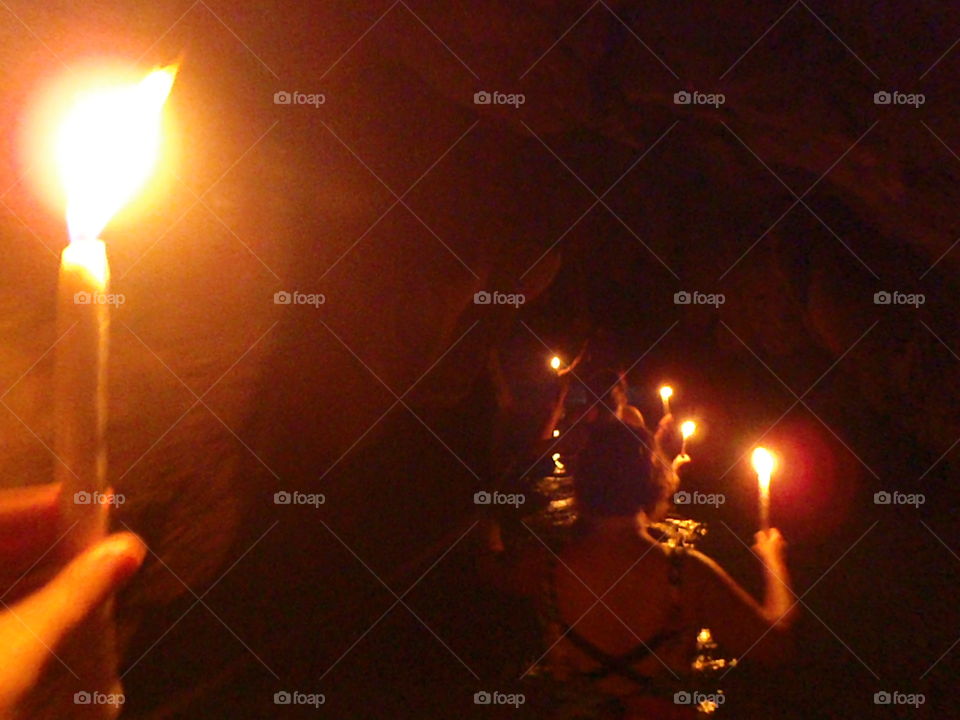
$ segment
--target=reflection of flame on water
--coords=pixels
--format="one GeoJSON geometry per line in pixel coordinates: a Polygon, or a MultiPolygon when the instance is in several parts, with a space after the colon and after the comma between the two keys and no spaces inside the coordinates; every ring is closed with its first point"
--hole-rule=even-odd
{"type": "Polygon", "coordinates": [[[698,711],[703,714],[711,714],[715,712],[719,706],[714,702],[709,700],[705,700],[700,702],[698,706],[698,711]]]}

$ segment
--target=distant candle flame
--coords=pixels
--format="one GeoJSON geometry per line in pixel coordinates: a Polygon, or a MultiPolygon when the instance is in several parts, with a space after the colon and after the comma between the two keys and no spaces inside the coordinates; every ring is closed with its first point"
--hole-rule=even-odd
{"type": "Polygon", "coordinates": [[[555,465],[555,471],[560,472],[564,471],[565,467],[564,463],[560,459],[560,453],[555,453],[552,455],[552,459],[555,465]]]}
{"type": "Polygon", "coordinates": [[[140,83],[100,89],[79,97],[60,127],[56,147],[60,178],[66,191],[68,232],[72,241],[94,240],[110,220],[143,186],[154,170],[160,150],[162,109],[171,90],[176,74],[175,66],[152,71],[140,83]]]}
{"type": "Polygon", "coordinates": [[[558,356],[554,356],[550,361],[550,367],[555,370],[560,369],[562,361],[558,356]]]}
{"type": "Polygon", "coordinates": [[[757,474],[761,484],[765,486],[769,486],[770,476],[775,465],[775,458],[769,451],[762,447],[758,447],[753,451],[752,458],[752,465],[757,474]]]}
{"type": "Polygon", "coordinates": [[[673,391],[672,387],[668,386],[662,386],[659,391],[661,399],[665,401],[670,399],[673,395],[673,391]]]}
{"type": "Polygon", "coordinates": [[[552,435],[554,438],[559,437],[560,433],[559,429],[554,429],[552,435]]]}
{"type": "Polygon", "coordinates": [[[685,440],[694,434],[696,430],[696,422],[688,420],[682,423],[681,428],[681,434],[683,439],[685,440]]]}

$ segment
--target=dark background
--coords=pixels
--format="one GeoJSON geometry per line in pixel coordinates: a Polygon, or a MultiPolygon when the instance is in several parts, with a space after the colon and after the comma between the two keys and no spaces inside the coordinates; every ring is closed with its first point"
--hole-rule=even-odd
{"type": "Polygon", "coordinates": [[[744,456],[760,439],[781,456],[772,484],[772,518],[790,543],[789,561],[803,609],[796,657],[776,670],[744,664],[725,680],[731,713],[744,717],[937,716],[952,705],[960,619],[957,609],[956,445],[960,430],[954,399],[960,376],[957,307],[958,62],[960,10],[937,3],[426,3],[34,3],[12,0],[0,9],[0,244],[0,299],[3,483],[23,484],[49,473],[49,385],[57,256],[65,240],[61,218],[38,201],[22,149],[36,98],[48,83],[102,55],[144,67],[184,59],[169,105],[180,136],[177,172],[147,210],[120,216],[106,232],[116,289],[129,299],[115,316],[112,338],[111,473],[129,500],[117,519],[143,534],[156,554],[121,602],[131,717],[282,717],[270,699],[277,688],[325,693],[327,717],[445,717],[493,714],[472,704],[474,690],[512,687],[509,671],[528,639],[522,608],[504,601],[477,574],[474,490],[491,484],[491,438],[501,421],[486,361],[493,347],[531,417],[555,392],[546,362],[553,351],[570,359],[589,338],[592,366],[629,366],[632,392],[647,417],[658,418],[657,386],[666,378],[676,387],[675,409],[701,420],[685,487],[728,496],[724,506],[691,510],[711,528],[701,547],[756,593],[760,571],[746,547],[756,526],[755,480],[744,456]],[[321,511],[276,507],[271,494],[296,488],[327,495],[321,511]],[[479,289],[526,293],[520,310],[472,304],[479,289]],[[322,309],[275,306],[274,291],[324,292],[322,309]],[[921,709],[874,706],[876,690],[925,693],[921,709]],[[681,89],[725,93],[720,108],[674,105],[681,89]],[[924,493],[921,508],[874,505],[877,490],[924,493]],[[525,94],[521,108],[474,105],[477,90],[525,94]],[[273,104],[279,90],[326,94],[321,108],[273,104]],[[921,108],[875,105],[878,90],[925,94],[921,108]],[[720,308],[675,305],[679,290],[725,294],[720,308]],[[925,294],[923,307],[874,305],[879,290],[925,294]]]}

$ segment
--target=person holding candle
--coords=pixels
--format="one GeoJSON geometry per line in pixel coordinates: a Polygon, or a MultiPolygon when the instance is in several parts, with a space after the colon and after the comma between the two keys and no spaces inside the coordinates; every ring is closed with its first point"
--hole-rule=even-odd
{"type": "Polygon", "coordinates": [[[618,422],[593,425],[588,443],[579,456],[576,489],[582,529],[558,555],[536,551],[538,557],[502,558],[503,571],[517,583],[513,591],[538,598],[547,631],[541,676],[548,678],[558,703],[594,707],[594,718],[653,717],[696,717],[693,707],[677,707],[671,695],[685,686],[674,679],[689,671],[699,629],[707,626],[727,654],[763,661],[778,660],[789,647],[787,632],[796,614],[784,556],[785,543],[776,528],[756,533],[753,550],[760,559],[766,582],[763,602],[758,602],[714,561],[696,550],[670,547],[656,541],[647,530],[650,524],[663,518],[670,507],[670,496],[676,488],[676,476],[646,448],[655,444],[649,434],[640,442],[632,431],[618,422]]]}
{"type": "MultiPolygon", "coordinates": [[[[67,547],[57,543],[61,485],[50,484],[0,491],[0,668],[0,718],[9,719],[44,717],[79,717],[86,707],[76,703],[73,693],[53,694],[41,679],[51,673],[66,672],[60,663],[83,675],[74,653],[63,650],[72,631],[107,604],[114,593],[126,583],[142,564],[147,548],[137,536],[127,532],[112,534],[72,558],[64,558],[67,547]]],[[[98,509],[101,522],[105,524],[108,504],[104,503],[98,509]]],[[[119,713],[124,698],[117,696],[117,706],[108,711],[112,716],[119,713]]]]}
{"type": "Polygon", "coordinates": [[[641,411],[629,403],[628,388],[625,376],[619,372],[611,370],[601,370],[590,377],[588,384],[594,397],[587,404],[593,404],[593,400],[599,397],[599,402],[589,411],[586,418],[587,422],[603,422],[613,420],[617,420],[637,430],[647,430],[644,417],[641,411]]]}

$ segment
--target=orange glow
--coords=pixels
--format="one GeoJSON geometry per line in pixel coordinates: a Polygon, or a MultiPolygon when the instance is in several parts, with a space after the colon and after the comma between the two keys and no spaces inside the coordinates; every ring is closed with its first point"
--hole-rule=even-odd
{"type": "Polygon", "coordinates": [[[661,399],[665,402],[669,400],[673,395],[673,391],[672,387],[668,386],[662,386],[659,391],[661,399]]]}
{"type": "MultiPolygon", "coordinates": [[[[137,84],[117,85],[90,91],[78,97],[61,124],[57,135],[56,154],[60,179],[67,196],[67,223],[71,242],[95,240],[111,218],[138,193],[153,173],[158,160],[161,138],[162,109],[173,85],[176,67],[153,70],[137,84]]],[[[84,257],[88,251],[77,251],[77,259],[84,257]]]]}
{"type": "Polygon", "coordinates": [[[682,423],[681,428],[681,437],[685,440],[694,434],[696,430],[696,422],[689,420],[682,423]]]}
{"type": "Polygon", "coordinates": [[[61,267],[63,272],[80,271],[87,275],[84,285],[101,292],[105,291],[109,280],[109,268],[107,260],[105,244],[99,240],[84,239],[72,242],[63,250],[61,257],[61,267]]]}
{"type": "Polygon", "coordinates": [[[752,465],[758,476],[758,480],[763,490],[765,490],[769,487],[770,477],[775,465],[775,458],[769,451],[762,447],[758,447],[753,451],[752,458],[752,465]]]}
{"type": "Polygon", "coordinates": [[[558,356],[554,356],[550,361],[550,367],[555,370],[559,370],[561,366],[562,362],[558,356]]]}
{"type": "Polygon", "coordinates": [[[555,465],[555,472],[563,472],[565,469],[565,465],[560,459],[560,453],[555,453],[552,455],[552,459],[555,465]]]}

